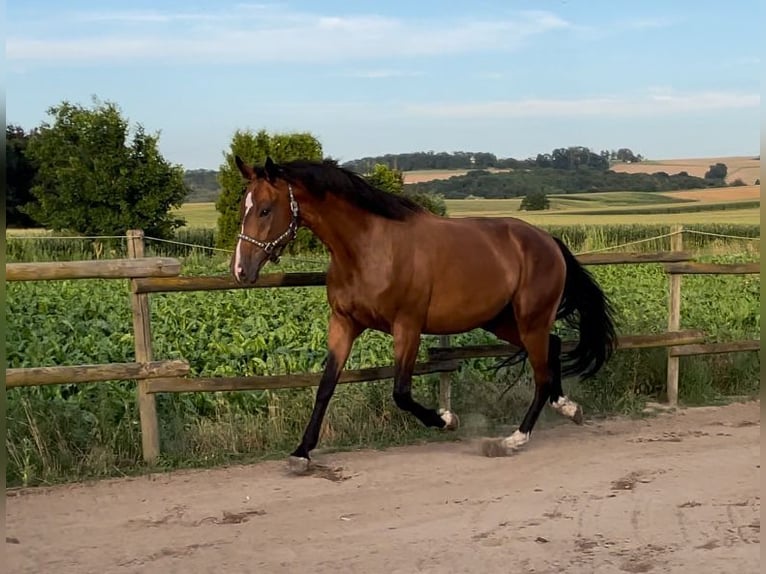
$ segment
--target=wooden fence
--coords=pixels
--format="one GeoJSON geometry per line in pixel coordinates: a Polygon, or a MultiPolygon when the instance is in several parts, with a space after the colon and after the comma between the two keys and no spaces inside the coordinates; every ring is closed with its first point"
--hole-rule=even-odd
{"type": "MultiPolygon", "coordinates": [[[[6,369],[6,388],[115,380],[136,380],[144,459],[151,464],[160,454],[159,428],[154,395],[161,392],[190,392],[259,390],[316,386],[322,373],[302,373],[285,375],[222,377],[188,377],[189,363],[183,360],[153,360],[149,295],[154,293],[310,286],[320,287],[325,285],[325,273],[276,273],[262,275],[254,285],[245,286],[237,283],[230,276],[180,277],[181,265],[177,259],[144,257],[143,231],[128,231],[128,259],[45,263],[6,263],[6,281],[60,280],[90,278],[129,279],[131,288],[131,303],[135,341],[135,363],[6,369]]],[[[672,236],[672,251],[648,253],[600,253],[577,256],[580,262],[587,265],[606,265],[662,263],[669,276],[669,302],[668,331],[663,333],[619,336],[618,349],[668,347],[667,394],[669,405],[676,405],[678,397],[679,357],[692,355],[760,350],[760,340],[752,340],[720,343],[705,343],[705,333],[697,330],[682,330],[680,325],[681,277],[685,274],[760,274],[760,263],[732,264],[710,264],[694,262],[690,253],[683,251],[681,230],[672,236]]],[[[414,375],[441,373],[439,394],[440,406],[450,408],[449,373],[456,371],[463,359],[507,356],[516,352],[518,348],[504,344],[451,347],[448,336],[440,336],[438,346],[428,349],[428,360],[415,365],[414,375]]],[[[343,371],[340,383],[365,382],[392,378],[394,373],[392,365],[343,371]]],[[[570,349],[574,342],[564,341],[563,350],[570,349]]]]}

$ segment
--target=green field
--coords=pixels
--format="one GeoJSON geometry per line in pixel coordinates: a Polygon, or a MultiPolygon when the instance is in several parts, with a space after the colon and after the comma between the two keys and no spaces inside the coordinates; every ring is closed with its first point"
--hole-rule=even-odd
{"type": "MultiPolygon", "coordinates": [[[[510,215],[541,225],[567,225],[571,224],[588,225],[623,224],[668,224],[672,223],[691,224],[716,223],[760,224],[759,200],[749,198],[730,201],[702,201],[674,198],[661,193],[645,192],[604,192],[600,193],[572,194],[557,196],[550,196],[551,208],[545,211],[535,212],[518,211],[522,198],[504,199],[466,199],[446,200],[448,215],[452,217],[483,216],[493,217],[510,215]]],[[[183,206],[177,213],[186,219],[188,228],[215,227],[217,213],[213,203],[192,203],[183,206]]]]}

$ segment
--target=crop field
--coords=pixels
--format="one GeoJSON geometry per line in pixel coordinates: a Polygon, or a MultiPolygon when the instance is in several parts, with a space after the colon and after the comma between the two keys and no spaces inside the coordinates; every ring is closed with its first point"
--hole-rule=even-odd
{"type": "Polygon", "coordinates": [[[648,160],[637,163],[617,163],[610,168],[615,171],[621,171],[631,173],[651,173],[663,171],[669,174],[679,173],[684,170],[691,176],[704,177],[706,171],[715,163],[724,163],[727,167],[727,182],[731,182],[737,179],[742,179],[746,185],[753,185],[756,179],[760,179],[760,159],[754,156],[731,156],[727,157],[693,158],[664,159],[660,160],[648,160]]]}
{"type": "MultiPolygon", "coordinates": [[[[448,179],[451,177],[464,175],[471,170],[465,169],[448,169],[442,170],[435,169],[431,170],[413,170],[404,172],[404,180],[405,184],[417,183],[443,179],[448,179]]],[[[485,168],[489,173],[499,173],[510,170],[493,168],[485,168]]]]}

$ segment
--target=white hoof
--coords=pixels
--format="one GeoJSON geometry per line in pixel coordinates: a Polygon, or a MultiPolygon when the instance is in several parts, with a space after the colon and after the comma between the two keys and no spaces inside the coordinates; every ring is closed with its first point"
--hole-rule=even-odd
{"type": "Polygon", "coordinates": [[[300,475],[305,474],[309,471],[310,464],[310,460],[306,458],[294,456],[290,456],[288,459],[288,468],[291,473],[300,475]]]}
{"type": "Polygon", "coordinates": [[[498,457],[509,456],[519,449],[529,441],[529,433],[523,433],[517,430],[509,437],[497,439],[487,439],[482,442],[482,451],[485,456],[490,457],[498,457]]]}
{"type": "Polygon", "coordinates": [[[445,423],[443,430],[456,430],[459,426],[459,419],[457,415],[448,410],[441,409],[438,411],[441,418],[445,423]]]}
{"type": "Polygon", "coordinates": [[[528,433],[523,433],[517,429],[512,435],[502,440],[505,448],[511,451],[516,450],[520,448],[526,444],[529,440],[530,434],[528,433]]]}
{"type": "Polygon", "coordinates": [[[551,407],[562,415],[570,419],[577,424],[582,424],[583,420],[583,412],[581,406],[564,395],[555,402],[551,403],[551,407]]]}

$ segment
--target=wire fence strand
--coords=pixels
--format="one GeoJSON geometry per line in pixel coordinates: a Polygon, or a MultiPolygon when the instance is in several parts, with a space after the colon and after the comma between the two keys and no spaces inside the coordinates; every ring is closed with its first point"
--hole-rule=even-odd
{"type": "Polygon", "coordinates": [[[148,236],[144,236],[144,239],[147,240],[177,245],[200,249],[221,252],[230,254],[234,252],[231,250],[210,246],[206,246],[173,240],[159,238],[148,236]]]}
{"type": "Polygon", "coordinates": [[[688,229],[682,230],[686,233],[700,235],[718,237],[731,239],[742,240],[759,241],[761,236],[755,237],[751,237],[732,235],[712,232],[708,232],[696,230],[688,229]]]}
{"type": "Polygon", "coordinates": [[[574,255],[581,255],[606,251],[628,246],[638,244],[654,241],[683,233],[683,231],[676,231],[651,237],[632,241],[611,246],[578,252],[574,255]]]}
{"type": "MultiPolygon", "coordinates": [[[[750,237],[688,229],[682,229],[681,231],[677,231],[605,247],[576,252],[575,256],[608,251],[630,246],[659,240],[683,233],[728,239],[750,241],[760,241],[760,237],[750,237]]],[[[9,239],[36,240],[89,240],[112,239],[129,239],[126,235],[73,236],[23,235],[12,235],[9,239]]],[[[144,236],[145,240],[177,245],[191,248],[228,254],[232,254],[234,250],[179,241],[148,236],[144,236]]],[[[289,256],[289,261],[314,264],[328,264],[325,259],[313,259],[289,256]]]]}

